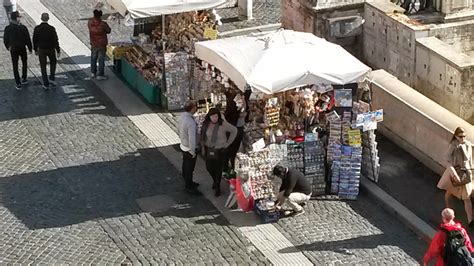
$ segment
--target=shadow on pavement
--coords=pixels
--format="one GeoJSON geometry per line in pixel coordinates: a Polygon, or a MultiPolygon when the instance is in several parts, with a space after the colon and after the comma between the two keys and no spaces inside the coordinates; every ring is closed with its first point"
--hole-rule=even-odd
{"type": "Polygon", "coordinates": [[[90,81],[84,80],[81,75],[80,71],[71,71],[64,73],[57,73],[56,80],[57,86],[53,87],[48,91],[44,91],[41,86],[40,78],[29,77],[29,84],[23,85],[21,91],[15,90],[15,81],[12,79],[4,79],[0,80],[0,88],[2,88],[0,95],[2,102],[0,106],[0,121],[24,118],[29,118],[69,112],[75,110],[79,113],[87,114],[92,113],[100,113],[111,116],[124,116],[115,108],[108,108],[105,106],[113,106],[108,98],[90,81]]]}
{"type": "MultiPolygon", "coordinates": [[[[91,220],[134,214],[142,212],[137,202],[138,199],[160,195],[165,195],[177,204],[174,206],[165,206],[164,211],[154,216],[171,216],[187,217],[199,215],[208,215],[209,220],[220,213],[213,208],[209,209],[210,203],[203,197],[191,197],[182,190],[181,177],[162,154],[155,149],[141,149],[136,152],[123,155],[118,160],[105,162],[94,163],[48,171],[18,175],[0,179],[0,202],[30,229],[61,227],[91,220]],[[189,206],[186,208],[177,208],[176,206],[189,206]]],[[[216,217],[215,222],[224,223],[220,219],[216,217]]]]}
{"type": "Polygon", "coordinates": [[[62,58],[58,60],[58,63],[63,64],[72,64],[70,65],[79,64],[91,64],[91,57],[89,56],[79,55],[81,56],[74,56],[70,57],[62,58]]]}
{"type": "MultiPolygon", "coordinates": [[[[322,196],[309,202],[305,208],[306,214],[278,223],[278,227],[284,230],[293,231],[291,240],[296,248],[285,248],[277,251],[281,253],[293,253],[299,251],[311,258],[318,255],[320,251],[328,251],[338,253],[336,257],[346,263],[352,260],[367,263],[373,258],[364,258],[359,250],[371,250],[372,255],[382,253],[386,256],[399,256],[403,252],[417,261],[421,260],[427,244],[387,212],[373,199],[362,193],[355,201],[338,200],[336,196],[322,196]],[[309,234],[304,234],[298,231],[302,228],[304,233],[307,226],[314,226],[313,230],[309,230],[309,234]],[[333,202],[326,199],[335,199],[333,202]]],[[[387,263],[391,259],[387,257],[387,261],[378,263],[387,263]]],[[[315,263],[319,260],[315,258],[311,261],[315,263]]],[[[372,261],[377,264],[376,260],[372,261]]]]}
{"type": "Polygon", "coordinates": [[[361,249],[373,249],[379,246],[384,245],[390,245],[392,244],[388,237],[382,234],[377,235],[371,235],[348,239],[335,241],[322,241],[316,242],[309,244],[304,244],[298,245],[294,247],[290,247],[279,250],[279,253],[294,253],[295,249],[307,251],[331,251],[347,255],[354,255],[350,250],[361,249]]]}
{"type": "MultiPolygon", "coordinates": [[[[29,85],[23,85],[21,91],[15,90],[15,83],[14,79],[0,79],[0,104],[0,122],[15,119],[37,117],[73,111],[77,114],[87,115],[94,114],[119,117],[124,116],[114,105],[112,101],[107,97],[87,75],[83,70],[78,71],[58,72],[56,75],[56,87],[51,86],[49,91],[42,90],[41,76],[37,77],[28,77],[29,81],[29,85]]],[[[159,106],[148,105],[151,109],[150,113],[158,113],[161,117],[172,125],[176,123],[174,116],[159,106]]],[[[137,92],[132,90],[137,96],[141,97],[137,92]]]]}
{"type": "MultiPolygon", "coordinates": [[[[434,172],[401,148],[382,135],[378,133],[377,138],[381,163],[381,171],[378,185],[385,191],[414,213],[416,215],[436,229],[440,223],[440,213],[445,206],[444,201],[444,191],[437,188],[440,175],[434,172]]],[[[463,225],[467,226],[467,221],[462,201],[453,199],[450,201],[453,203],[456,214],[456,219],[460,221],[463,225]]]]}

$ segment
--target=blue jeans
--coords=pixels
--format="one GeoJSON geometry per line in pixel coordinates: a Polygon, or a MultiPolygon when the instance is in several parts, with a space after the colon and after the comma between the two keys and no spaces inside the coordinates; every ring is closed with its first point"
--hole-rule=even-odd
{"type": "Polygon", "coordinates": [[[14,6],[12,5],[10,6],[4,6],[7,16],[8,21],[12,20],[11,19],[11,13],[13,12],[14,8],[14,6]]]}
{"type": "Polygon", "coordinates": [[[97,47],[91,49],[91,72],[92,74],[96,74],[99,76],[104,76],[105,59],[106,49],[105,47],[97,47]],[[97,74],[97,60],[99,66],[97,74]]]}

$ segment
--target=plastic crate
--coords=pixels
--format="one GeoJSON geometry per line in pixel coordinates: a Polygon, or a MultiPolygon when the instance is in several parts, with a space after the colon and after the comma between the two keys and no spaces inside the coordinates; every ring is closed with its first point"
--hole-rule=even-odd
{"type": "Polygon", "coordinates": [[[263,224],[264,223],[271,223],[279,221],[280,217],[280,213],[279,211],[275,209],[271,210],[263,210],[259,208],[257,203],[261,200],[257,200],[254,205],[254,211],[260,218],[263,224]]]}
{"type": "Polygon", "coordinates": [[[132,48],[132,45],[124,45],[126,46],[121,45],[117,46],[113,44],[108,44],[106,50],[106,54],[110,59],[114,60],[118,60],[122,59],[125,54],[128,50],[132,48]]]}

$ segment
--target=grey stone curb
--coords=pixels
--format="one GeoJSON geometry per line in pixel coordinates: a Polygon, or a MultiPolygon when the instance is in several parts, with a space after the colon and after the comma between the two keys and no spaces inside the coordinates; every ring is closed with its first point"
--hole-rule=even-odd
{"type": "Polygon", "coordinates": [[[249,34],[249,33],[258,31],[261,32],[275,30],[280,28],[281,27],[281,23],[278,23],[274,24],[270,24],[259,26],[245,28],[228,31],[223,32],[219,33],[219,36],[224,37],[229,37],[249,34]]]}
{"type": "Polygon", "coordinates": [[[429,243],[434,236],[437,231],[429,225],[395,199],[383,190],[370,180],[363,175],[361,178],[361,190],[366,193],[370,197],[378,201],[379,204],[387,211],[391,214],[395,216],[398,220],[408,227],[413,231],[422,239],[429,243]]]}

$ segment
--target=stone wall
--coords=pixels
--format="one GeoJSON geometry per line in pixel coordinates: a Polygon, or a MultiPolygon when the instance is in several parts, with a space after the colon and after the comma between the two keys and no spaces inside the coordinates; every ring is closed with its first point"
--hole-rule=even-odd
{"type": "Polygon", "coordinates": [[[441,174],[446,164],[446,150],[453,133],[456,127],[460,126],[466,129],[469,142],[474,142],[474,127],[454,114],[397,79],[397,78],[383,70],[372,71],[372,81],[371,85],[372,93],[372,109],[384,109],[384,121],[378,125],[378,131],[390,139],[415,157],[434,171],[441,174]]]}
{"type": "Polygon", "coordinates": [[[364,28],[364,33],[363,58],[373,69],[383,69],[396,76],[402,81],[410,86],[414,86],[416,81],[415,72],[415,39],[428,36],[428,32],[429,28],[409,19],[407,16],[403,15],[404,9],[390,2],[376,1],[377,2],[366,3],[364,15],[365,19],[364,28]]]}
{"type": "Polygon", "coordinates": [[[322,9],[315,11],[314,22],[314,29],[313,33],[318,36],[325,38],[329,41],[340,45],[352,54],[360,59],[362,58],[363,36],[362,37],[363,20],[364,4],[355,5],[344,6],[336,9],[331,8],[329,9],[322,9]]]}
{"type": "Polygon", "coordinates": [[[459,22],[438,25],[430,30],[429,36],[433,36],[451,45],[455,49],[460,52],[466,52],[474,50],[474,20],[459,22]]]}
{"type": "Polygon", "coordinates": [[[331,0],[321,1],[299,0],[282,0],[282,26],[285,28],[299,31],[310,32],[329,41],[340,45],[357,57],[362,59],[362,32],[363,6],[364,0],[331,0]]]}
{"type": "Polygon", "coordinates": [[[281,4],[282,12],[281,22],[283,28],[298,31],[315,33],[313,31],[313,16],[312,11],[305,6],[300,3],[300,0],[282,0],[281,4]]]}
{"type": "Polygon", "coordinates": [[[460,52],[454,47],[434,37],[428,37],[424,38],[419,38],[416,43],[416,84],[415,88],[420,92],[470,123],[474,124],[474,86],[473,88],[474,80],[474,58],[468,56],[460,52]]]}
{"type": "Polygon", "coordinates": [[[473,0],[435,0],[434,3],[435,7],[444,14],[449,15],[457,12],[464,11],[472,9],[473,4],[473,0]]]}

